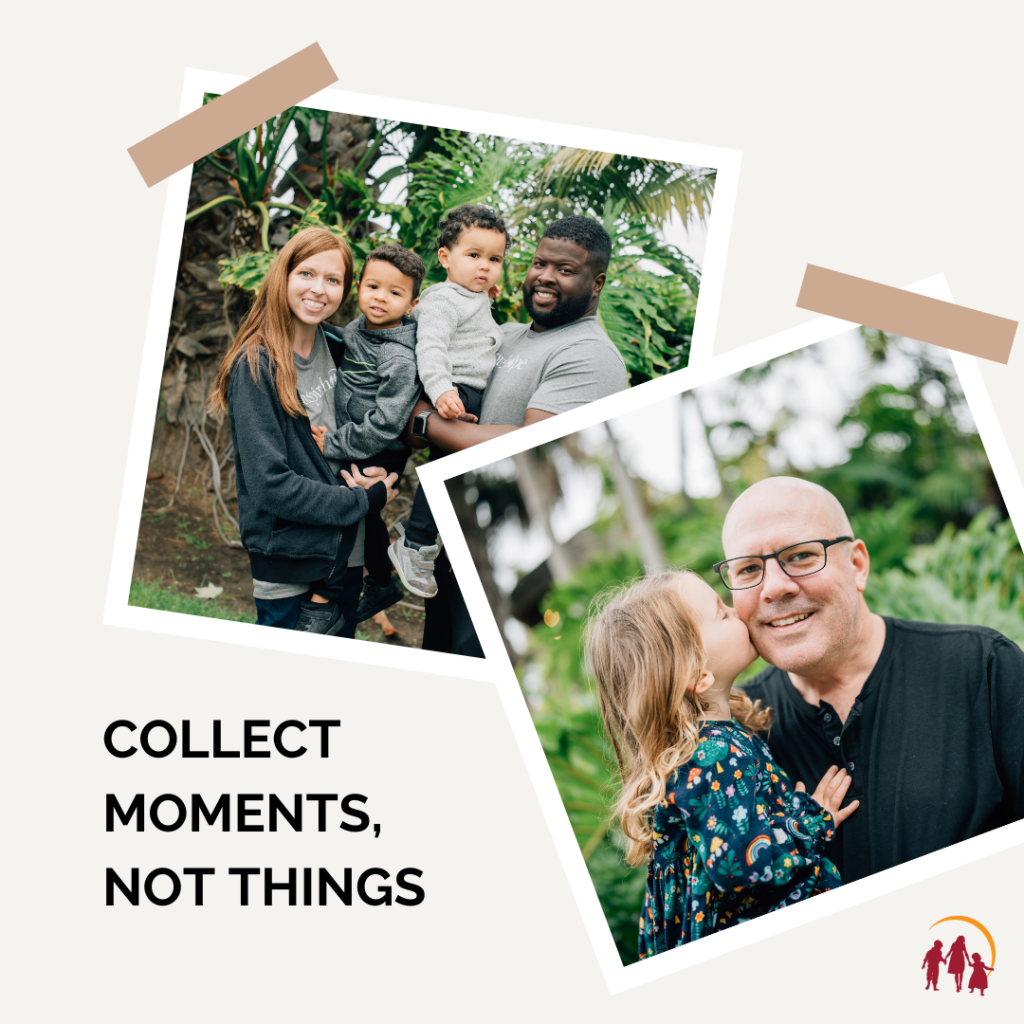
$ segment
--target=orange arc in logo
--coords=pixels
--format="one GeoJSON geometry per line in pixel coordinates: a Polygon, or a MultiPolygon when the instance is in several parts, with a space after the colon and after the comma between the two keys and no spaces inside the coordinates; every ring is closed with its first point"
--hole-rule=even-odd
{"type": "MultiPolygon", "coordinates": [[[[994,968],[996,957],[996,949],[993,937],[986,927],[976,920],[972,918],[964,916],[949,916],[933,923],[929,930],[941,923],[954,920],[969,923],[982,932],[986,938],[990,946],[992,963],[989,967],[994,968]]],[[[991,970],[988,970],[988,976],[991,976],[991,970]]]]}

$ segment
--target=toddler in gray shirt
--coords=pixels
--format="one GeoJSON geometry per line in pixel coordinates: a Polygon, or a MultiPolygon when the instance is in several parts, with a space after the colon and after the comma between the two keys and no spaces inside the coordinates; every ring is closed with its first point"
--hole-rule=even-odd
{"type": "MultiPolygon", "coordinates": [[[[417,327],[408,314],[416,307],[425,266],[419,255],[396,244],[385,244],[368,253],[358,281],[358,303],[361,315],[340,331],[345,351],[334,385],[332,416],[319,422],[310,414],[314,438],[333,469],[336,459],[354,463],[361,471],[374,467],[402,475],[410,453],[400,436],[421,393],[415,354],[417,327]]],[[[360,524],[360,556],[367,571],[356,616],[360,622],[402,600],[404,594],[392,578],[388,554],[389,530],[379,513],[374,512],[360,524]]],[[[337,337],[337,329],[329,325],[325,330],[337,337]]]]}
{"type": "MultiPolygon", "coordinates": [[[[438,259],[447,272],[447,280],[427,289],[410,315],[417,321],[416,362],[424,392],[442,418],[451,419],[469,414],[478,418],[484,388],[495,364],[496,353],[503,336],[489,309],[500,288],[498,281],[509,242],[506,224],[495,212],[483,206],[462,206],[451,212],[439,225],[438,259]]],[[[413,593],[426,598],[438,593],[432,567],[439,550],[436,526],[424,493],[418,489],[403,538],[389,548],[389,555],[405,586],[413,593]]]]}

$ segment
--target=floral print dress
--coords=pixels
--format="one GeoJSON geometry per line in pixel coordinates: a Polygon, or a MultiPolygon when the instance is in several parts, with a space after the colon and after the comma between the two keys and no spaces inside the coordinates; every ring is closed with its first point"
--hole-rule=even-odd
{"type": "Polygon", "coordinates": [[[774,764],[770,750],[759,737],[748,732],[736,720],[704,724],[694,756],[668,776],[665,796],[654,812],[655,847],[648,864],[647,885],[640,922],[639,953],[641,959],[792,904],[842,884],[837,869],[823,854],[824,843],[834,835],[834,819],[807,793],[795,791],[783,769],[774,764]]]}

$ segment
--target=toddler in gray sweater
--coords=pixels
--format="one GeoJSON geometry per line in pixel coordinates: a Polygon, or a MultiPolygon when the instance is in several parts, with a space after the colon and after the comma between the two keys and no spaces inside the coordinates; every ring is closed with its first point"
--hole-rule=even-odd
{"type": "MultiPolygon", "coordinates": [[[[361,470],[375,467],[402,475],[410,452],[400,437],[421,391],[416,364],[416,325],[409,315],[416,306],[425,266],[418,254],[392,243],[375,248],[367,257],[357,285],[360,316],[340,331],[345,351],[334,382],[333,413],[328,424],[312,427],[317,444],[329,462],[354,463],[361,470]]],[[[360,622],[404,598],[401,589],[392,579],[388,554],[389,532],[379,513],[375,512],[365,517],[363,555],[367,575],[356,614],[360,622]]],[[[324,328],[337,338],[337,328],[324,328]]]]}
{"type": "MultiPolygon", "coordinates": [[[[490,313],[491,302],[500,290],[498,282],[509,240],[505,223],[495,212],[483,206],[462,206],[451,212],[439,225],[438,259],[447,272],[447,280],[428,288],[411,314],[417,324],[416,362],[423,389],[439,415],[447,420],[468,414],[479,417],[483,390],[494,367],[502,332],[490,313]]],[[[425,599],[438,593],[432,570],[439,548],[436,525],[422,489],[418,489],[403,538],[389,548],[389,555],[406,588],[425,599]]]]}

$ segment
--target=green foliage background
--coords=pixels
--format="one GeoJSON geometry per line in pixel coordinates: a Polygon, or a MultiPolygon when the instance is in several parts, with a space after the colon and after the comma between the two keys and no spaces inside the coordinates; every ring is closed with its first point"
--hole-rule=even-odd
{"type": "MultiPolygon", "coordinates": [[[[357,259],[357,277],[364,257],[376,246],[393,241],[417,251],[428,267],[426,286],[444,280],[446,274],[436,259],[437,226],[445,214],[461,204],[483,204],[498,210],[512,229],[512,245],[502,273],[502,293],[493,308],[497,321],[527,321],[520,288],[545,225],[557,217],[579,212],[600,219],[613,239],[613,256],[598,313],[602,325],[622,353],[633,384],[686,365],[700,284],[700,269],[682,250],[664,240],[659,232],[675,213],[686,223],[709,216],[716,171],[620,154],[600,153],[383,120],[375,122],[376,135],[354,168],[329,156],[330,113],[295,106],[198,163],[196,174],[220,184],[221,193],[190,210],[186,220],[230,214],[250,229],[236,236],[236,250],[221,260],[220,284],[256,292],[276,254],[272,242],[309,225],[325,226],[347,238],[357,259]],[[270,190],[278,169],[275,163],[289,127],[296,128],[305,161],[297,171],[285,167],[286,182],[295,189],[294,202],[273,202],[270,190]],[[398,177],[406,183],[400,202],[381,202],[381,190],[398,177]],[[373,169],[384,157],[394,165],[375,175],[373,169]]],[[[351,303],[342,309],[345,320],[357,313],[351,303]]]]}

